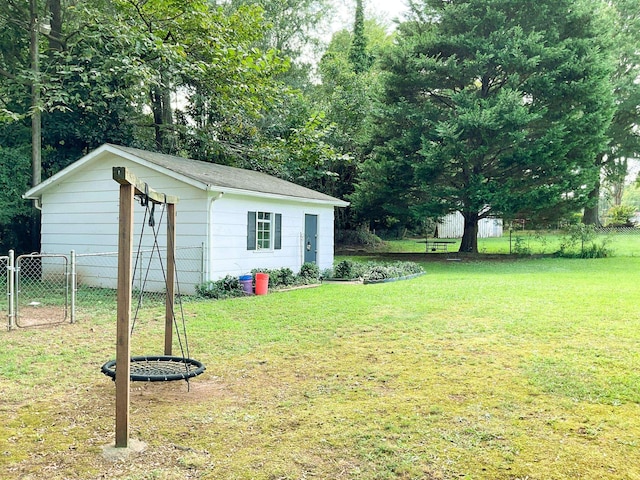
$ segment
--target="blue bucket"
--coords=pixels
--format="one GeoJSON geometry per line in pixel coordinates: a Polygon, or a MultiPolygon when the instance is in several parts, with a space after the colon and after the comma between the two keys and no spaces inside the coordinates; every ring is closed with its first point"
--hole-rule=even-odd
{"type": "Polygon", "coordinates": [[[239,280],[242,285],[243,291],[247,294],[252,294],[253,292],[253,279],[252,275],[241,275],[243,276],[239,276],[239,280]]]}

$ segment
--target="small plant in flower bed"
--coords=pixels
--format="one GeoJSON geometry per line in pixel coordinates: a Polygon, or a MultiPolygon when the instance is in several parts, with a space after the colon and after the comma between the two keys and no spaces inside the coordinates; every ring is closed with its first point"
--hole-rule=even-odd
{"type": "Polygon", "coordinates": [[[298,277],[302,280],[303,284],[307,284],[318,283],[320,276],[320,272],[319,268],[316,264],[312,263],[304,263],[302,266],[298,277]]]}
{"type": "Polygon", "coordinates": [[[255,273],[265,273],[269,275],[269,288],[280,287],[285,287],[294,285],[296,282],[296,276],[291,269],[285,267],[278,269],[253,269],[252,273],[255,279],[255,273]]]}
{"type": "Polygon", "coordinates": [[[335,265],[333,269],[324,272],[323,277],[345,280],[349,280],[361,278],[367,281],[378,281],[393,278],[399,278],[422,273],[424,272],[422,266],[414,262],[397,262],[390,264],[382,264],[374,262],[368,262],[362,263],[349,260],[343,260],[335,265]]]}
{"type": "Polygon", "coordinates": [[[207,298],[220,299],[243,296],[244,294],[239,278],[228,275],[222,279],[215,281],[210,281],[204,282],[196,286],[196,291],[199,296],[207,298]]]}
{"type": "Polygon", "coordinates": [[[269,275],[269,288],[284,288],[292,286],[318,283],[320,275],[319,269],[317,265],[312,263],[304,263],[299,273],[295,276],[292,270],[288,268],[272,269],[256,269],[252,270],[252,275],[261,272],[269,275]]]}

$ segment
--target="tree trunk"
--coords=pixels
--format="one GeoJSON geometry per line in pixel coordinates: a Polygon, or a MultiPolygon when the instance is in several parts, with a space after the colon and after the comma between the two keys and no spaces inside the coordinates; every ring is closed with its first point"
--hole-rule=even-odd
{"type": "Polygon", "coordinates": [[[165,87],[156,86],[152,88],[150,96],[151,100],[151,107],[153,112],[155,133],[155,140],[157,149],[162,152],[167,153],[171,153],[170,151],[172,146],[169,141],[171,136],[171,132],[170,127],[173,123],[173,114],[170,101],[170,91],[165,87]]]}
{"type": "Polygon", "coordinates": [[[39,53],[38,36],[39,20],[36,0],[30,0],[29,4],[30,12],[30,52],[31,68],[33,76],[31,87],[31,105],[32,109],[31,126],[32,160],[32,186],[36,186],[41,183],[41,109],[40,111],[41,88],[39,76],[39,53]]]}
{"type": "Polygon", "coordinates": [[[592,191],[589,194],[589,203],[584,209],[582,220],[582,223],[586,225],[592,225],[597,228],[602,226],[599,216],[599,208],[600,186],[600,182],[599,179],[592,191]]]}
{"type": "Polygon", "coordinates": [[[49,19],[51,30],[48,37],[49,43],[49,49],[54,50],[63,51],[62,34],[62,28],[63,22],[61,0],[47,0],[47,7],[50,13],[49,19]]]}
{"type": "MultiPolygon", "coordinates": [[[[597,228],[602,226],[599,216],[599,205],[601,181],[600,180],[600,173],[591,192],[589,194],[589,201],[587,206],[585,206],[583,213],[582,223],[586,225],[592,225],[597,228]]],[[[604,153],[599,153],[596,159],[596,165],[598,168],[601,173],[604,163],[604,153]]]]}
{"type": "Polygon", "coordinates": [[[459,252],[476,253],[478,252],[477,244],[478,224],[479,219],[477,212],[463,212],[464,222],[464,230],[459,252]]]}

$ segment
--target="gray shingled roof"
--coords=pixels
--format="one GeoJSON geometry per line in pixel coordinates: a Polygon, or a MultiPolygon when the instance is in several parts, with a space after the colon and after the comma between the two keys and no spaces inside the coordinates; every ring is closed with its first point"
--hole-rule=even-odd
{"type": "Polygon", "coordinates": [[[315,200],[341,204],[345,204],[342,200],[272,176],[264,173],[211,163],[122,146],[110,145],[112,147],[189,178],[203,183],[215,189],[218,187],[223,190],[227,188],[315,200]]]}

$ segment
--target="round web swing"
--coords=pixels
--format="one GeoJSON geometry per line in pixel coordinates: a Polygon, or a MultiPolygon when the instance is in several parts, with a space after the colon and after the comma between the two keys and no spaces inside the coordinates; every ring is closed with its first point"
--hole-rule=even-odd
{"type": "MultiPolygon", "coordinates": [[[[186,327],[179,288],[179,284],[176,273],[175,281],[182,322],[182,329],[184,341],[180,332],[174,309],[173,283],[166,280],[174,280],[175,262],[175,241],[171,237],[174,231],[175,211],[171,210],[172,214],[169,220],[167,230],[168,250],[167,255],[170,262],[169,275],[165,271],[158,243],[159,230],[156,226],[154,215],[156,203],[162,203],[163,207],[160,219],[160,225],[165,213],[167,203],[167,195],[161,202],[151,198],[149,186],[145,183],[143,192],[139,192],[136,187],[136,196],[139,197],[141,206],[145,207],[145,214],[140,235],[131,282],[132,286],[135,282],[135,274],[141,264],[142,241],[148,217],[148,225],[153,229],[153,246],[146,268],[144,279],[138,295],[138,301],[129,334],[133,333],[135,325],[142,302],[154,255],[156,254],[167,290],[167,317],[171,319],[176,332],[182,356],[165,355],[143,356],[133,356],[129,358],[129,380],[150,382],[184,380],[188,382],[190,378],[197,376],[205,371],[205,367],[201,362],[190,358],[186,332],[186,327]]],[[[110,377],[115,381],[117,360],[111,360],[102,365],[101,369],[102,373],[110,377]]],[[[165,339],[165,349],[170,351],[171,339],[170,325],[166,324],[165,339]]],[[[114,167],[114,179],[116,174],[114,167]]]]}
{"type": "MultiPolygon", "coordinates": [[[[200,362],[194,359],[162,355],[164,356],[136,356],[130,358],[130,381],[147,381],[151,382],[160,381],[187,380],[204,372],[205,366],[200,362]]],[[[106,375],[114,379],[116,374],[116,359],[106,363],[101,367],[101,371],[106,375]]]]}

